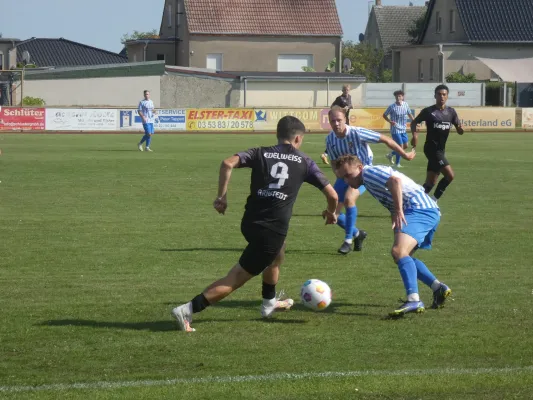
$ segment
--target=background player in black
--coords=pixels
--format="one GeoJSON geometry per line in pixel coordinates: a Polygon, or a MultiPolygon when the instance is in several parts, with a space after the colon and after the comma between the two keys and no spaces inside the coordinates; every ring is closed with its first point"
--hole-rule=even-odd
{"type": "Polygon", "coordinates": [[[227,189],[233,168],[248,167],[252,169],[250,190],[241,224],[241,231],[248,243],[239,261],[228,273],[225,277],[213,283],[189,302],[173,309],[172,313],[178,323],[179,330],[190,332],[195,330],[190,326],[192,315],[223,299],[255,276],[263,273],[263,302],[261,312],[264,317],[269,317],[276,308],[289,308],[293,304],[277,301],[275,290],[279,275],[279,267],[284,257],[284,246],[294,203],[302,184],[306,182],[320,189],[327,198],[326,224],[336,224],[337,194],[317,165],[303,153],[298,150],[302,144],[305,127],[301,121],[291,116],[285,116],[278,122],[277,131],[278,144],[270,147],[255,148],[234,155],[223,161],[220,170],[218,195],[214,203],[214,208],[223,215],[227,208],[227,189]]]}
{"type": "Polygon", "coordinates": [[[437,199],[440,198],[447,187],[453,180],[455,175],[451,166],[445,156],[445,147],[452,124],[461,136],[464,132],[457,114],[453,108],[446,106],[449,90],[446,85],[438,85],[435,90],[435,94],[436,104],[422,110],[418,116],[411,122],[411,129],[413,136],[411,143],[414,149],[417,146],[418,138],[417,125],[422,122],[426,122],[427,134],[423,152],[428,160],[426,181],[423,185],[426,193],[430,193],[437,182],[439,174],[442,173],[443,177],[438,184],[433,196],[437,199]]]}

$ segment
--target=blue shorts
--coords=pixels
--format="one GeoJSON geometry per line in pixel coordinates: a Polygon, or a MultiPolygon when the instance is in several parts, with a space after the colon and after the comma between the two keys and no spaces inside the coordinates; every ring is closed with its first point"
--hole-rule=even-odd
{"type": "Polygon", "coordinates": [[[152,123],[142,123],[145,134],[154,134],[154,124],[152,123]]]}
{"type": "Polygon", "coordinates": [[[407,133],[403,132],[405,133],[392,133],[392,137],[395,142],[400,145],[407,143],[408,143],[408,137],[407,133]]]}
{"type": "MultiPolygon", "coordinates": [[[[343,203],[345,198],[345,194],[349,186],[344,180],[345,179],[338,178],[337,179],[334,184],[334,189],[336,192],[338,196],[338,201],[339,203],[343,203]]],[[[359,190],[361,195],[366,191],[365,185],[361,185],[358,189],[359,190]]]]}
{"type": "Polygon", "coordinates": [[[404,213],[407,224],[402,227],[401,232],[413,237],[418,242],[418,248],[429,250],[432,246],[432,240],[440,221],[440,211],[437,209],[406,209],[404,213]]]}

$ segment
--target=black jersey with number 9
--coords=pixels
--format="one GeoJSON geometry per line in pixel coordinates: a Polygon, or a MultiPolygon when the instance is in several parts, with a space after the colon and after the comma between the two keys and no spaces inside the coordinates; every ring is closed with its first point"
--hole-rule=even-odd
{"type": "Polygon", "coordinates": [[[275,146],[255,148],[237,154],[240,160],[240,167],[247,167],[252,169],[251,177],[250,194],[247,200],[243,221],[254,224],[258,224],[281,234],[287,234],[293,207],[302,184],[306,182],[322,190],[330,183],[315,163],[306,155],[289,144],[280,144],[275,146]]]}

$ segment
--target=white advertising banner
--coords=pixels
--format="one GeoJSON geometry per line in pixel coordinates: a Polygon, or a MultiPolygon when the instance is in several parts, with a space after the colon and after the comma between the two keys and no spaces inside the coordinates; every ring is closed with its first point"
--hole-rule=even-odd
{"type": "MultiPolygon", "coordinates": [[[[155,131],[177,131],[186,130],[186,109],[157,109],[157,117],[154,123],[154,127],[155,131]]],[[[143,130],[141,118],[136,110],[120,110],[119,120],[119,126],[120,130],[130,130],[141,131],[143,130]]]]}
{"type": "Polygon", "coordinates": [[[118,126],[118,110],[114,109],[65,109],[47,108],[45,122],[46,126],[45,130],[56,131],[116,131],[118,126]]]}

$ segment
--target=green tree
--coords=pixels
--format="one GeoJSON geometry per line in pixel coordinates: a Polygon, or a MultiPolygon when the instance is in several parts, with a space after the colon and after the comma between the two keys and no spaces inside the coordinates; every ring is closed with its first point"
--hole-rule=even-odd
{"type": "Polygon", "coordinates": [[[378,82],[381,78],[381,66],[384,56],[383,50],[373,48],[369,43],[355,43],[352,41],[347,41],[343,43],[342,59],[349,58],[352,64],[352,68],[349,72],[355,75],[362,75],[366,77],[367,82],[378,82]]]}
{"type": "Polygon", "coordinates": [[[423,32],[424,27],[426,18],[426,13],[425,13],[420,16],[420,17],[416,19],[408,29],[407,32],[410,38],[410,42],[414,44],[418,41],[423,32]]]}
{"type": "Polygon", "coordinates": [[[392,69],[386,69],[381,72],[380,82],[386,83],[390,83],[392,82],[393,72],[392,74],[392,69]]]}
{"type": "Polygon", "coordinates": [[[474,73],[472,73],[465,75],[459,72],[454,72],[446,75],[446,82],[451,83],[473,83],[478,82],[474,73]]]}
{"type": "Polygon", "coordinates": [[[148,32],[144,32],[135,30],[130,34],[131,33],[124,34],[121,38],[121,43],[124,44],[128,41],[132,40],[147,39],[155,39],[159,38],[158,30],[154,29],[148,32]]]}
{"type": "Polygon", "coordinates": [[[305,72],[316,72],[314,68],[313,67],[305,66],[301,68],[303,69],[302,70],[305,72]]]}

